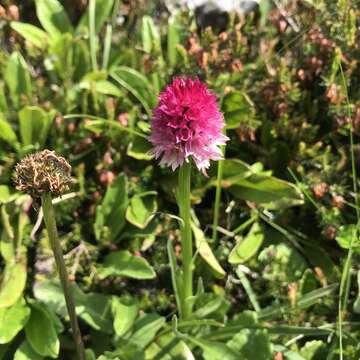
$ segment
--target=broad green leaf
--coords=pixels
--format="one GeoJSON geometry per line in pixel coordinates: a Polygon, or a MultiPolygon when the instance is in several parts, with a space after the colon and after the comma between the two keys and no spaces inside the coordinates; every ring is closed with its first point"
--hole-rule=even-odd
{"type": "Polygon", "coordinates": [[[195,240],[195,244],[198,251],[201,257],[202,257],[215,273],[218,277],[225,277],[226,273],[221,266],[217,260],[211,248],[208,243],[204,233],[193,221],[191,225],[195,240]]]}
{"type": "Polygon", "coordinates": [[[20,346],[17,350],[14,355],[14,360],[42,360],[43,358],[44,357],[40,355],[34,351],[28,342],[28,341],[25,340],[20,346]]]}
{"type": "Polygon", "coordinates": [[[80,88],[90,90],[92,90],[101,94],[110,95],[117,97],[120,97],[122,94],[121,90],[119,90],[119,88],[109,81],[105,80],[100,80],[96,81],[84,81],[79,84],[80,88]]]}
{"type": "Polygon", "coordinates": [[[107,189],[105,195],[101,204],[97,206],[96,213],[96,217],[94,227],[97,240],[101,240],[103,228],[107,227],[109,231],[109,238],[111,241],[115,241],[125,225],[126,221],[125,217],[128,204],[127,183],[126,175],[122,174],[117,177],[117,178],[107,189]]]}
{"type": "Polygon", "coordinates": [[[60,34],[54,39],[50,43],[48,52],[52,55],[47,58],[44,64],[46,68],[49,72],[55,72],[57,76],[58,76],[65,81],[72,77],[74,72],[74,67],[76,62],[74,58],[74,40],[73,36],[69,33],[64,33],[60,34]]]}
{"type": "MultiPolygon", "coordinates": [[[[109,16],[113,7],[114,0],[95,0],[95,9],[96,13],[95,20],[95,31],[97,35],[109,16]]],[[[76,32],[88,33],[89,21],[89,5],[77,26],[76,32]]]]}
{"type": "Polygon", "coordinates": [[[12,28],[27,40],[35,46],[41,49],[44,49],[48,42],[48,37],[46,32],[45,32],[41,29],[31,24],[24,23],[15,21],[12,21],[10,24],[12,28]]]}
{"type": "Polygon", "coordinates": [[[146,77],[134,69],[124,66],[118,66],[111,71],[110,76],[128,91],[139,101],[146,111],[149,117],[153,116],[151,110],[155,105],[157,101],[156,95],[151,85],[146,77]]]}
{"type": "Polygon", "coordinates": [[[223,187],[229,187],[229,191],[233,194],[235,198],[239,198],[248,201],[254,202],[265,208],[272,209],[280,209],[302,204],[303,202],[303,196],[297,187],[293,184],[271,176],[263,172],[257,172],[255,168],[238,159],[226,159],[224,162],[224,174],[223,187]]]}
{"type": "Polygon", "coordinates": [[[125,250],[111,253],[105,257],[104,261],[99,270],[99,274],[100,278],[105,278],[109,276],[121,276],[128,277],[136,279],[153,279],[156,275],[152,267],[148,263],[145,259],[139,256],[132,255],[129,251],[125,250]]]}
{"type": "Polygon", "coordinates": [[[7,143],[11,146],[16,149],[16,148],[18,144],[18,140],[16,134],[9,123],[5,120],[0,117],[0,139],[7,143]]]}
{"type": "Polygon", "coordinates": [[[145,355],[146,360],[155,360],[153,359],[162,360],[179,360],[177,359],[186,360],[195,360],[195,358],[191,351],[185,342],[176,337],[173,333],[171,333],[159,337],[147,347],[145,355]]]}
{"type": "Polygon", "coordinates": [[[341,226],[338,230],[335,238],[341,248],[349,249],[352,243],[352,247],[356,249],[360,244],[358,239],[356,237],[357,232],[356,231],[356,225],[352,224],[348,225],[345,225],[341,226]]]}
{"type": "Polygon", "coordinates": [[[138,314],[139,309],[137,301],[132,300],[134,299],[113,297],[112,302],[112,309],[114,320],[114,329],[117,336],[121,337],[125,335],[132,327],[138,314]]]}
{"type": "Polygon", "coordinates": [[[2,203],[6,203],[10,198],[11,197],[11,193],[9,187],[5,185],[0,185],[0,204],[2,203]]]}
{"type": "Polygon", "coordinates": [[[90,55],[88,46],[87,42],[83,39],[79,39],[77,38],[74,43],[73,46],[73,55],[74,79],[77,83],[81,81],[81,79],[85,76],[88,71],[90,71],[90,55]]]}
{"type": "Polygon", "coordinates": [[[31,145],[38,143],[42,148],[46,141],[51,124],[55,115],[55,111],[46,112],[42,109],[36,106],[28,106],[24,108],[19,112],[20,135],[24,146],[31,145]]]}
{"type": "Polygon", "coordinates": [[[223,111],[227,129],[232,129],[237,128],[240,126],[245,126],[254,129],[261,125],[260,121],[255,119],[256,117],[253,103],[251,102],[249,98],[245,93],[238,91],[234,91],[225,96],[223,103],[222,110],[223,111]]]}
{"type": "Polygon", "coordinates": [[[145,349],[151,342],[155,337],[158,331],[163,327],[164,327],[166,322],[164,317],[158,316],[160,315],[153,313],[155,314],[146,314],[142,317],[137,320],[134,326],[134,330],[130,340],[133,344],[137,345],[141,349],[145,349]]]}
{"type": "Polygon", "coordinates": [[[16,303],[9,307],[5,308],[0,308],[0,344],[4,344],[10,342],[25,325],[29,319],[30,313],[30,308],[26,304],[25,300],[21,297],[16,303]]]}
{"type": "MultiPolygon", "coordinates": [[[[72,288],[74,295],[77,315],[83,320],[96,330],[99,330],[106,333],[112,333],[111,305],[111,298],[105,295],[96,293],[89,293],[87,294],[83,292],[74,284],[72,284],[72,288]]],[[[34,290],[35,296],[36,298],[46,304],[50,309],[63,317],[67,315],[66,305],[62,290],[59,284],[51,281],[47,281],[38,285],[34,290]]]]}
{"type": "Polygon", "coordinates": [[[312,340],[314,341],[309,341],[305,343],[305,345],[301,348],[300,353],[300,354],[304,359],[309,360],[325,360],[329,357],[327,357],[328,353],[328,345],[326,345],[323,341],[317,340],[312,340]]]}
{"type": "Polygon", "coordinates": [[[237,243],[234,247],[229,255],[228,261],[232,264],[238,264],[243,263],[247,261],[257,253],[262,244],[264,240],[264,233],[262,228],[258,222],[255,222],[252,226],[248,234],[237,243]]]}
{"type": "Polygon", "coordinates": [[[196,295],[194,307],[194,317],[197,318],[208,319],[212,317],[220,318],[224,317],[229,308],[229,303],[223,295],[214,293],[201,293],[196,295]]]}
{"type": "Polygon", "coordinates": [[[130,200],[130,202],[126,212],[126,218],[128,222],[141,229],[145,229],[153,217],[155,212],[157,211],[157,206],[156,197],[157,193],[155,191],[143,192],[145,193],[135,194],[130,200]]]}
{"type": "Polygon", "coordinates": [[[203,352],[203,356],[205,360],[237,360],[242,359],[239,354],[234,351],[225,344],[220,342],[210,341],[199,339],[193,338],[195,337],[185,336],[188,341],[201,348],[203,352]]]}
{"type": "Polygon", "coordinates": [[[133,141],[129,144],[127,151],[127,155],[138,160],[150,160],[154,157],[149,152],[151,148],[151,145],[148,140],[137,136],[138,137],[134,137],[133,141]]]}
{"type": "Polygon", "coordinates": [[[22,295],[23,291],[25,287],[27,274],[26,260],[23,256],[17,263],[10,263],[6,264],[5,269],[3,273],[2,279],[0,287],[0,308],[7,307],[12,305],[17,302],[22,295]]]}
{"type": "Polygon", "coordinates": [[[170,17],[168,21],[167,42],[167,55],[169,63],[172,68],[176,66],[177,62],[178,54],[177,46],[180,42],[181,26],[181,22],[179,21],[179,17],[175,15],[175,16],[170,17]]]}
{"type": "Polygon", "coordinates": [[[15,109],[19,107],[23,97],[27,97],[29,101],[31,98],[32,90],[31,79],[28,67],[24,59],[20,53],[16,51],[12,53],[7,62],[5,71],[4,76],[5,81],[9,90],[10,96],[15,107],[15,109]]]}
{"type": "Polygon", "coordinates": [[[73,28],[67,14],[65,10],[61,4],[58,0],[35,0],[37,16],[41,24],[51,38],[55,38],[65,33],[73,33],[73,28]]]}
{"type": "Polygon", "coordinates": [[[56,359],[59,353],[60,345],[57,333],[55,323],[52,317],[49,312],[44,306],[34,301],[31,304],[31,313],[30,318],[25,327],[26,338],[32,348],[39,354],[43,356],[48,356],[56,359]]]}
{"type": "Polygon", "coordinates": [[[272,346],[270,342],[267,330],[263,329],[251,330],[253,329],[243,329],[237,334],[229,341],[227,342],[227,346],[239,354],[239,359],[248,360],[253,360],[254,353],[254,349],[256,349],[256,360],[270,360],[273,356],[273,351],[272,346]]]}
{"type": "Polygon", "coordinates": [[[152,52],[152,49],[155,53],[159,53],[161,50],[161,44],[160,35],[158,30],[155,25],[153,20],[150,16],[146,15],[142,18],[141,32],[143,48],[145,52],[150,53],[152,52]]]}

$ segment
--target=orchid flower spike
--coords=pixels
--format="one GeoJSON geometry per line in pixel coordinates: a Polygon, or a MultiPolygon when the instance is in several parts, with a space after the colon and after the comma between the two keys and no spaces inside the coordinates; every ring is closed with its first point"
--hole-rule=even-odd
{"type": "Polygon", "coordinates": [[[193,79],[189,78],[175,78],[158,97],[159,102],[157,107],[153,111],[153,116],[149,140],[153,146],[152,153],[156,159],[161,158],[160,163],[170,167],[174,170],[185,162],[189,162],[191,157],[198,169],[206,175],[206,170],[210,165],[210,160],[218,160],[222,159],[222,154],[220,146],[225,144],[229,140],[222,132],[224,125],[223,115],[218,108],[215,95],[210,92],[206,84],[202,83],[198,78],[193,79]]]}

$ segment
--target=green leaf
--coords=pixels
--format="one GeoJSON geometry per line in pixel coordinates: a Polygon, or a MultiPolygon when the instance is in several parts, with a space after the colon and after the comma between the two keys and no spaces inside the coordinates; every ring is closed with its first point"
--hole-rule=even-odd
{"type": "Polygon", "coordinates": [[[261,125],[260,121],[256,119],[255,113],[254,106],[250,99],[245,93],[238,91],[234,91],[225,96],[222,109],[223,111],[227,129],[234,129],[240,126],[245,126],[250,128],[255,129],[261,125]]]}
{"type": "Polygon", "coordinates": [[[73,28],[67,14],[64,9],[60,2],[56,0],[36,0],[36,10],[37,16],[41,24],[51,38],[56,38],[60,36],[65,33],[73,33],[73,28]]]}
{"type": "Polygon", "coordinates": [[[168,334],[160,336],[146,348],[146,359],[149,360],[195,360],[195,358],[191,351],[185,342],[176,337],[175,334],[171,333],[172,334],[168,334]]]}
{"type": "Polygon", "coordinates": [[[153,269],[144,258],[137,256],[132,255],[129,251],[125,250],[111,253],[105,257],[104,262],[99,270],[99,274],[100,278],[105,278],[109,276],[121,276],[128,277],[136,279],[153,279],[156,275],[153,269]]]}
{"type": "Polygon", "coordinates": [[[14,21],[13,20],[10,24],[12,29],[13,29],[35,46],[41,49],[45,49],[44,48],[48,42],[48,36],[46,32],[45,32],[41,29],[33,25],[25,23],[14,21]]]}
{"type": "Polygon", "coordinates": [[[238,353],[239,353],[239,358],[245,360],[253,360],[254,350],[256,348],[256,360],[265,360],[272,359],[273,353],[272,345],[270,342],[267,330],[263,329],[251,330],[253,329],[243,329],[237,334],[229,341],[227,342],[227,346],[238,353]]]}
{"type": "Polygon", "coordinates": [[[223,295],[214,293],[201,293],[196,295],[194,307],[194,317],[196,318],[209,319],[210,317],[223,318],[228,310],[229,308],[229,303],[223,295]]]}
{"type": "Polygon", "coordinates": [[[107,189],[101,205],[98,205],[96,211],[96,217],[94,227],[97,240],[101,240],[102,236],[102,231],[104,227],[108,228],[110,233],[109,237],[111,241],[115,241],[125,225],[126,221],[125,217],[128,204],[127,185],[127,180],[125,175],[121,173],[117,178],[107,189]]]}
{"type": "Polygon", "coordinates": [[[122,93],[119,89],[119,88],[109,81],[105,80],[100,80],[96,81],[83,81],[79,84],[80,88],[94,91],[101,94],[109,95],[117,97],[121,97],[122,93]]]}
{"type": "Polygon", "coordinates": [[[237,264],[244,263],[254,256],[258,251],[262,244],[264,240],[264,233],[262,228],[257,221],[252,226],[248,234],[236,244],[229,255],[228,261],[232,264],[237,264]]]}
{"type": "Polygon", "coordinates": [[[138,314],[139,308],[138,303],[132,299],[127,298],[123,298],[113,297],[112,302],[112,310],[114,318],[114,329],[117,336],[121,337],[125,335],[132,327],[138,314]]]}
{"type": "Polygon", "coordinates": [[[40,355],[34,351],[28,342],[28,341],[25,340],[20,346],[17,350],[14,355],[14,360],[42,360],[43,358],[44,357],[40,355]]]}
{"type": "Polygon", "coordinates": [[[18,263],[7,263],[4,270],[0,287],[0,308],[7,307],[13,305],[21,297],[25,287],[27,274],[26,262],[26,258],[21,258],[18,263]]]}
{"type": "MultiPolygon", "coordinates": [[[[114,0],[96,0],[95,3],[96,14],[95,19],[95,33],[98,34],[109,16],[113,7],[114,0]]],[[[88,33],[89,19],[89,6],[85,12],[80,21],[76,29],[77,33],[81,32],[86,34],[88,33]]]]}
{"type": "Polygon", "coordinates": [[[22,98],[23,97],[27,97],[28,100],[30,100],[32,91],[31,78],[28,67],[24,59],[20,53],[15,51],[11,55],[7,62],[5,71],[4,76],[5,81],[9,90],[10,96],[15,107],[15,108],[19,108],[22,98]]]}
{"type": "Polygon", "coordinates": [[[11,198],[11,194],[9,186],[4,185],[0,185],[0,205],[1,203],[5,203],[11,198]]]}
{"type": "Polygon", "coordinates": [[[20,135],[24,146],[33,145],[37,143],[42,147],[44,146],[48,135],[51,124],[55,115],[55,111],[46,112],[42,109],[36,106],[28,106],[24,108],[19,112],[20,135]]]}
{"type": "Polygon", "coordinates": [[[303,358],[307,360],[325,360],[329,357],[327,357],[328,353],[328,347],[323,341],[317,340],[312,340],[314,341],[309,341],[305,343],[305,345],[301,348],[300,353],[303,358]]]}
{"type": "Polygon", "coordinates": [[[138,136],[133,138],[133,140],[129,145],[127,149],[127,155],[138,160],[150,160],[154,157],[149,152],[152,147],[148,140],[138,136]]]}
{"type": "Polygon", "coordinates": [[[30,308],[26,304],[25,300],[21,297],[16,303],[9,307],[5,308],[0,308],[0,344],[4,344],[10,342],[25,325],[30,317],[30,308]]]}
{"type": "Polygon", "coordinates": [[[263,207],[269,209],[281,209],[302,204],[303,202],[303,196],[297,187],[293,184],[271,176],[263,172],[256,172],[256,168],[253,167],[238,159],[226,159],[224,162],[224,176],[223,187],[229,187],[229,191],[233,194],[235,198],[239,198],[248,201],[254,202],[263,207]]]}
{"type": "Polygon", "coordinates": [[[56,329],[56,325],[48,311],[44,306],[34,301],[31,304],[31,314],[30,318],[25,327],[26,338],[32,348],[39,354],[43,356],[48,356],[56,359],[59,353],[60,345],[56,329]]]}
{"type": "MultiPolygon", "coordinates": [[[[111,304],[111,298],[105,295],[96,293],[90,293],[86,294],[74,284],[71,284],[74,295],[77,315],[95,329],[107,333],[112,333],[111,304]]],[[[50,309],[63,317],[67,316],[67,313],[65,301],[62,290],[59,284],[51,281],[47,281],[38,285],[34,290],[35,296],[36,298],[46,304],[50,309]]]]}
{"type": "Polygon", "coordinates": [[[7,98],[4,91],[4,85],[1,81],[0,86],[0,112],[4,113],[2,114],[7,114],[8,110],[7,98]]]}
{"type": "Polygon", "coordinates": [[[177,46],[180,42],[181,27],[181,23],[179,18],[180,17],[175,15],[175,16],[170,17],[168,21],[167,42],[167,55],[169,63],[172,68],[176,66],[177,62],[178,54],[177,46]]]}
{"type": "Polygon", "coordinates": [[[241,359],[238,354],[226,345],[226,344],[219,342],[203,340],[204,339],[197,339],[189,336],[185,336],[187,340],[195,345],[200,347],[203,351],[203,356],[205,360],[237,360],[241,359]]]}
{"type": "Polygon", "coordinates": [[[146,15],[142,18],[141,32],[143,48],[145,52],[149,53],[153,50],[157,53],[162,50],[161,49],[161,44],[160,35],[157,28],[156,27],[153,20],[150,16],[146,15]]]}
{"type": "Polygon", "coordinates": [[[225,277],[226,273],[217,260],[211,248],[208,243],[204,233],[193,221],[191,224],[192,230],[194,234],[195,240],[195,244],[198,251],[203,260],[208,264],[218,277],[225,277]]]}
{"type": "Polygon", "coordinates": [[[145,193],[135,194],[130,200],[130,202],[126,212],[126,218],[128,222],[141,229],[145,229],[153,217],[155,212],[157,211],[157,206],[156,197],[157,193],[155,191],[143,192],[145,193]]]}
{"type": "Polygon", "coordinates": [[[155,105],[157,101],[156,94],[153,89],[146,77],[134,69],[124,66],[118,66],[111,71],[110,76],[128,91],[139,101],[146,111],[149,117],[152,117],[152,109],[155,105]]]}
{"type": "Polygon", "coordinates": [[[356,237],[357,232],[356,229],[356,225],[352,224],[348,224],[350,225],[342,225],[338,230],[335,238],[339,245],[341,247],[345,249],[349,249],[351,244],[354,249],[360,245],[359,241],[356,237]]]}
{"type": "Polygon", "coordinates": [[[4,141],[14,148],[16,149],[18,142],[18,140],[16,134],[9,123],[5,120],[0,117],[0,139],[4,141]]]}
{"type": "Polygon", "coordinates": [[[137,345],[141,349],[143,349],[150,344],[155,337],[157,332],[163,327],[164,327],[166,322],[164,317],[158,316],[160,315],[153,313],[155,314],[145,314],[144,316],[137,320],[134,326],[134,330],[133,334],[130,339],[131,343],[137,345]]]}

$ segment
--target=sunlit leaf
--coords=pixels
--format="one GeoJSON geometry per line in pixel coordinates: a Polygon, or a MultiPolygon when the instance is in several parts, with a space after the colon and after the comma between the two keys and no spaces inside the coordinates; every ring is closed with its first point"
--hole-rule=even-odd
{"type": "Polygon", "coordinates": [[[145,193],[135,194],[130,200],[129,205],[126,212],[126,219],[132,224],[141,229],[144,229],[149,223],[153,217],[155,212],[157,211],[157,206],[156,197],[157,193],[153,191],[143,192],[145,193]]]}
{"type": "Polygon", "coordinates": [[[55,38],[67,32],[71,33],[73,32],[73,28],[64,8],[58,0],[35,0],[36,8],[36,12],[39,20],[41,24],[49,35],[50,37],[55,38]]]}
{"type": "Polygon", "coordinates": [[[148,263],[145,259],[139,256],[132,255],[129,251],[124,250],[111,253],[105,257],[104,261],[101,266],[99,270],[99,275],[101,278],[105,278],[109,276],[121,276],[128,277],[136,279],[153,279],[156,275],[152,267],[148,263]]]}
{"type": "Polygon", "coordinates": [[[41,49],[44,49],[48,41],[48,37],[47,33],[43,31],[43,30],[31,24],[23,23],[22,22],[12,21],[10,24],[12,28],[27,40],[35,46],[41,49]]]}
{"type": "Polygon", "coordinates": [[[256,221],[252,226],[248,234],[243,238],[239,240],[232,250],[230,254],[228,259],[231,264],[238,264],[243,263],[247,261],[257,253],[263,242],[264,238],[264,233],[262,227],[256,221]]]}
{"type": "Polygon", "coordinates": [[[30,318],[25,327],[26,338],[29,343],[34,350],[39,354],[44,356],[48,356],[56,359],[59,353],[60,345],[57,333],[55,324],[47,309],[42,305],[36,302],[31,302],[31,313],[30,318]]]}
{"type": "Polygon", "coordinates": [[[25,325],[29,319],[30,313],[30,308],[26,304],[25,300],[21,297],[16,303],[9,307],[5,308],[0,308],[0,344],[4,344],[10,342],[25,325]]]}

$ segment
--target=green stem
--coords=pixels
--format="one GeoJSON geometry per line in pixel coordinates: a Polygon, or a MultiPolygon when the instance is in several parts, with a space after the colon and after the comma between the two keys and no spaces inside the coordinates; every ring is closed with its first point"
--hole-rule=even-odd
{"type": "Polygon", "coordinates": [[[182,264],[182,288],[180,302],[181,306],[180,313],[182,318],[184,319],[188,318],[192,310],[191,298],[193,294],[193,289],[192,258],[193,254],[192,241],[192,235],[190,219],[190,207],[191,209],[190,197],[191,164],[186,163],[179,168],[178,203],[180,215],[183,221],[181,225],[182,264]]]}
{"type": "MultiPolygon", "coordinates": [[[[217,227],[218,228],[220,212],[220,206],[222,187],[223,172],[224,160],[219,160],[218,163],[217,171],[216,192],[215,196],[214,213],[213,221],[212,238],[212,246],[215,247],[217,243],[218,231],[217,227]]],[[[222,146],[222,152],[225,159],[225,146],[222,146]]],[[[224,130],[224,134],[226,134],[225,132],[224,130]]]]}
{"type": "Polygon", "coordinates": [[[59,276],[63,290],[67,308],[69,314],[73,336],[79,360],[84,360],[86,359],[84,347],[75,311],[75,303],[68,279],[68,276],[64,261],[61,247],[58,236],[54,211],[50,194],[44,194],[41,199],[44,219],[50,242],[54,255],[59,276]]]}

